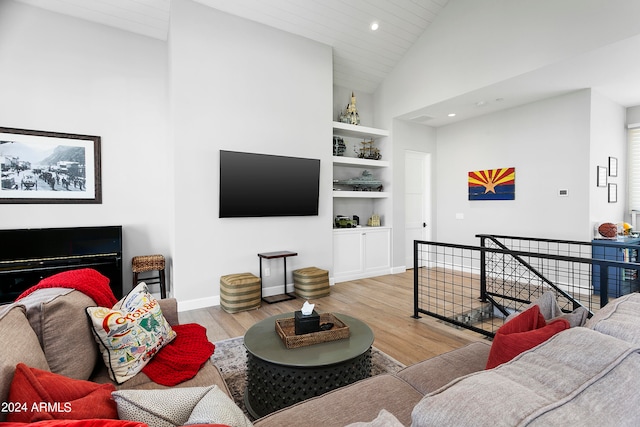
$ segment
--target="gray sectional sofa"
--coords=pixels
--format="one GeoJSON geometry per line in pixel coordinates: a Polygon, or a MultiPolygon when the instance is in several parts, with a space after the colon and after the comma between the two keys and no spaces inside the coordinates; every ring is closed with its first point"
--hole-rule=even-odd
{"type": "MultiPolygon", "coordinates": [[[[581,327],[573,327],[557,334],[540,345],[493,369],[485,370],[491,347],[491,342],[477,342],[408,367],[395,374],[376,376],[281,410],[255,421],[255,427],[317,425],[327,426],[364,425],[462,426],[467,425],[486,426],[615,425],[640,425],[640,343],[640,294],[631,294],[612,301],[581,327]]],[[[21,362],[33,367],[61,374],[72,378],[111,383],[100,359],[83,309],[94,302],[79,291],[67,290],[57,294],[52,290],[40,290],[15,305],[0,307],[0,403],[6,400],[16,364],[21,362]]],[[[180,388],[216,385],[225,393],[230,393],[217,368],[207,361],[194,379],[181,383],[180,388]]],[[[165,389],[141,373],[122,384],[113,384],[118,389],[165,389]]],[[[175,299],[160,301],[163,313],[170,324],[178,324],[175,299]]]]}
{"type": "MultiPolygon", "coordinates": [[[[65,288],[52,288],[39,290],[11,305],[0,306],[0,403],[6,402],[14,372],[18,363],[78,380],[86,380],[97,383],[113,384],[117,390],[132,390],[169,389],[150,380],[148,376],[141,372],[131,379],[121,384],[114,383],[109,377],[107,369],[100,355],[84,309],[95,304],[93,300],[79,291],[65,288]]],[[[230,397],[229,391],[217,367],[207,361],[202,367],[195,377],[180,384],[179,387],[203,387],[216,385],[230,397]]],[[[164,316],[171,325],[178,324],[177,303],[175,299],[158,300],[164,316]]],[[[7,411],[0,411],[0,422],[7,418],[7,411]]]]}
{"type": "Polygon", "coordinates": [[[485,370],[491,344],[478,342],[408,367],[396,374],[373,377],[268,415],[253,423],[257,427],[314,425],[343,426],[353,423],[357,426],[372,426],[411,425],[416,427],[429,426],[558,426],[572,425],[593,426],[640,426],[640,334],[640,294],[635,293],[618,298],[599,311],[582,327],[573,327],[557,334],[542,344],[493,369],[485,370]]]}

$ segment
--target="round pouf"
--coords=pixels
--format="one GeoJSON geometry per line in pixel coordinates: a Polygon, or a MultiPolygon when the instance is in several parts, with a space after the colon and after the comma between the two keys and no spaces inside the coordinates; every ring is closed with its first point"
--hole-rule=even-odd
{"type": "Polygon", "coordinates": [[[308,267],[292,271],[294,281],[295,293],[299,296],[306,299],[314,299],[330,295],[330,289],[328,271],[313,267],[308,267]]]}
{"type": "Polygon", "coordinates": [[[221,305],[224,310],[229,313],[234,313],[259,308],[261,304],[261,279],[250,273],[240,273],[222,276],[220,279],[220,295],[221,305]]]}

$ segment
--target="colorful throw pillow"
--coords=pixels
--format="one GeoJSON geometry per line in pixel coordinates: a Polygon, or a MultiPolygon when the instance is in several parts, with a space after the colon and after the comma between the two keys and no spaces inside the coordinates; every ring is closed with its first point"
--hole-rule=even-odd
{"type": "Polygon", "coordinates": [[[491,369],[499,365],[509,361],[521,353],[525,351],[533,348],[565,329],[569,329],[570,326],[568,321],[564,319],[557,319],[547,324],[542,314],[538,305],[534,305],[500,327],[497,331],[492,344],[486,367],[486,369],[491,369]]]}
{"type": "Polygon", "coordinates": [[[251,427],[251,423],[238,406],[221,390],[214,385],[207,387],[191,387],[149,390],[122,390],[111,393],[117,405],[118,413],[120,419],[141,421],[152,426],[165,427],[200,424],[220,424],[238,427],[251,427]]]}
{"type": "Polygon", "coordinates": [[[104,361],[108,369],[110,378],[120,384],[138,374],[142,369],[160,349],[173,340],[176,334],[163,316],[158,302],[149,292],[145,283],[141,282],[126,296],[111,309],[103,307],[87,307],[86,311],[90,319],[94,336],[99,345],[104,361]]]}
{"type": "Polygon", "coordinates": [[[111,384],[99,384],[88,381],[73,379],[38,369],[29,367],[19,362],[12,380],[7,401],[9,405],[13,405],[13,410],[8,412],[7,421],[14,422],[29,422],[58,419],[71,420],[100,418],[111,419],[117,419],[117,409],[115,403],[111,398],[111,394],[116,388],[111,384]]]}

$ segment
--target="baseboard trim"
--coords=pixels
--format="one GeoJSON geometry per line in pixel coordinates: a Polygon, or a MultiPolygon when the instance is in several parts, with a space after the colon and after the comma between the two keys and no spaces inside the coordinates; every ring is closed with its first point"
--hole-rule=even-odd
{"type": "Polygon", "coordinates": [[[203,308],[211,307],[220,305],[220,296],[218,295],[216,296],[191,300],[183,301],[178,301],[178,312],[187,311],[203,308]]]}
{"type": "MultiPolygon", "coordinates": [[[[220,305],[220,296],[216,294],[216,296],[179,302],[178,303],[178,312],[188,311],[192,310],[220,305]]],[[[283,285],[273,286],[261,289],[263,297],[269,296],[278,295],[283,293],[283,285]]],[[[289,293],[295,293],[295,288],[293,283],[287,284],[286,291],[289,293]]],[[[332,280],[330,280],[330,286],[332,286],[336,283],[332,280]]]]}

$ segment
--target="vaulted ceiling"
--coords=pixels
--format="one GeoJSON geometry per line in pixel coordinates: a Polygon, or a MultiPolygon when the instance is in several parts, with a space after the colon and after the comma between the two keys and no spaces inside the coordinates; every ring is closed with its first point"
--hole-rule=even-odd
{"type": "MultiPolygon", "coordinates": [[[[240,0],[194,0],[204,5],[323,43],[333,47],[334,84],[367,93],[372,93],[445,6],[448,0],[240,0]],[[376,21],[380,27],[375,31],[371,31],[371,25],[376,21]]],[[[169,29],[170,9],[170,0],[17,0],[24,3],[163,40],[167,39],[169,29]]]]}
{"type": "MultiPolygon", "coordinates": [[[[359,92],[372,93],[445,7],[450,0],[192,0],[204,5],[329,45],[333,48],[334,84],[359,92]],[[373,22],[380,24],[378,31],[372,31],[370,27],[373,22]]],[[[640,36],[636,36],[536,71],[455,97],[406,114],[401,118],[432,126],[438,126],[508,108],[578,89],[593,88],[610,99],[625,107],[640,105],[640,36]],[[449,112],[457,112],[456,118],[447,117],[449,112]]],[[[162,40],[168,39],[171,0],[15,0],[27,4],[162,40]]]]}

